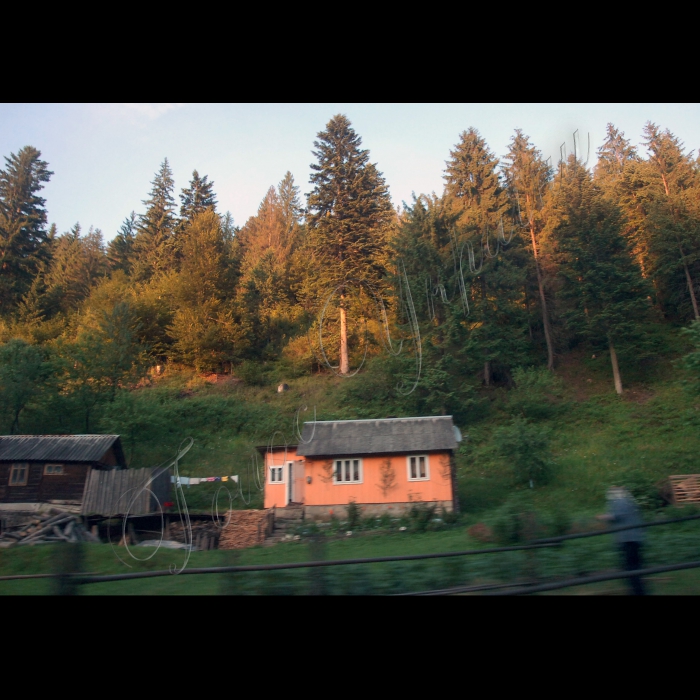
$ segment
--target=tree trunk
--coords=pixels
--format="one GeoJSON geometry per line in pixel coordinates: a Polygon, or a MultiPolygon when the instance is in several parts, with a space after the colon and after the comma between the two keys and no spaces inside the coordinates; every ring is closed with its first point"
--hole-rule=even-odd
{"type": "Polygon", "coordinates": [[[348,349],[347,328],[347,314],[345,306],[345,295],[341,293],[340,300],[340,374],[345,375],[349,373],[348,349]]]}
{"type": "Polygon", "coordinates": [[[486,361],[484,364],[484,382],[486,386],[490,386],[491,372],[491,366],[490,361],[486,361]]]}
{"type": "Polygon", "coordinates": [[[553,346],[551,338],[551,332],[542,276],[539,264],[534,226],[531,221],[530,229],[535,267],[537,276],[538,286],[541,301],[544,331],[547,348],[548,358],[548,369],[551,371],[554,367],[554,359],[553,346]]]}
{"type": "MultiPolygon", "coordinates": [[[[695,317],[696,321],[700,319],[700,314],[698,308],[698,303],[695,294],[692,279],[686,262],[684,256],[683,259],[684,268],[690,295],[695,317]]],[[[681,253],[683,256],[683,252],[681,248],[681,253]]]]}
{"type": "Polygon", "coordinates": [[[614,380],[615,388],[618,395],[622,395],[623,391],[617,356],[616,352],[612,343],[609,340],[609,348],[614,380]]]}

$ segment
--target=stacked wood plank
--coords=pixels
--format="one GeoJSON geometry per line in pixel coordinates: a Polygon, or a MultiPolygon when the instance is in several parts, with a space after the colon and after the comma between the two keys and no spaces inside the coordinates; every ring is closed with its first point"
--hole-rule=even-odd
{"type": "MultiPolygon", "coordinates": [[[[192,546],[194,550],[204,550],[217,548],[221,531],[221,527],[211,520],[191,520],[190,525],[192,532],[192,546]]],[[[180,520],[175,520],[170,523],[166,534],[169,539],[176,542],[187,544],[188,540],[185,529],[180,520]]]]}
{"type": "Polygon", "coordinates": [[[679,475],[669,476],[669,480],[671,485],[674,504],[693,503],[700,503],[700,474],[692,475],[679,475]]]}
{"type": "Polygon", "coordinates": [[[38,514],[26,524],[20,527],[8,529],[0,534],[0,542],[3,546],[33,544],[63,541],[75,543],[80,542],[100,542],[99,538],[87,530],[81,517],[77,514],[58,509],[53,509],[47,513],[38,514]]]}
{"type": "Polygon", "coordinates": [[[239,510],[229,511],[224,522],[228,521],[228,525],[222,529],[219,541],[219,549],[240,549],[262,544],[272,531],[272,509],[265,510],[239,510]]]}

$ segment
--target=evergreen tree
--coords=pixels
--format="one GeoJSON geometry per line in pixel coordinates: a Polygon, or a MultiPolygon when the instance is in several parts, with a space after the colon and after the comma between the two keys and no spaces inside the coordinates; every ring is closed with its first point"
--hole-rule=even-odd
{"type": "Polygon", "coordinates": [[[17,153],[5,158],[6,168],[0,171],[0,314],[8,314],[29,289],[42,261],[47,259],[47,243],[45,199],[37,194],[54,173],[48,170],[48,164],[40,159],[41,152],[30,146],[26,146],[17,153]]]}
{"type": "Polygon", "coordinates": [[[654,203],[650,211],[650,232],[653,239],[652,246],[657,250],[659,262],[668,276],[673,273],[673,269],[682,267],[695,320],[700,319],[700,310],[696,292],[700,278],[700,219],[696,214],[698,180],[691,154],[686,154],[681,142],[668,129],[663,132],[655,125],[649,122],[645,127],[645,144],[649,152],[649,164],[654,176],[649,183],[654,203]]]}
{"type": "Polygon", "coordinates": [[[134,240],[136,233],[136,214],[132,211],[129,217],[126,218],[115,238],[109,242],[107,250],[107,258],[109,267],[111,271],[121,270],[128,274],[131,272],[133,253],[134,240]]]}
{"type": "Polygon", "coordinates": [[[45,306],[49,315],[53,315],[59,311],[66,312],[76,309],[89,295],[91,290],[106,273],[107,263],[101,230],[91,227],[86,235],[81,235],[81,224],[77,223],[70,231],[56,239],[52,258],[45,277],[46,295],[45,306]]]}
{"type": "Polygon", "coordinates": [[[298,188],[294,184],[293,176],[288,172],[276,188],[270,187],[259,207],[256,216],[250,218],[242,228],[239,234],[242,273],[240,279],[238,297],[243,324],[249,331],[249,351],[252,356],[271,358],[278,355],[284,340],[292,335],[301,310],[297,302],[296,291],[301,284],[301,279],[307,272],[304,262],[297,254],[302,240],[302,228],[300,222],[302,211],[298,198],[298,188]]]}
{"type": "Polygon", "coordinates": [[[46,358],[46,353],[39,347],[31,345],[20,339],[14,338],[4,345],[0,345],[0,405],[2,409],[2,430],[9,428],[11,435],[20,432],[20,417],[24,410],[39,396],[51,371],[51,367],[46,358]]]}
{"type": "Polygon", "coordinates": [[[607,123],[606,139],[603,145],[597,151],[598,159],[594,173],[596,182],[606,191],[611,189],[620,179],[625,168],[628,164],[639,160],[636,149],[631,144],[629,140],[625,138],[624,133],[618,130],[612,123],[607,123]]]}
{"type": "Polygon", "coordinates": [[[192,178],[188,188],[184,188],[179,196],[181,200],[180,217],[183,222],[191,222],[195,215],[204,211],[208,208],[212,208],[215,212],[217,203],[213,188],[214,182],[208,182],[208,175],[201,178],[195,169],[192,174],[192,178]]]}
{"type": "Polygon", "coordinates": [[[153,181],[149,199],[143,202],[147,208],[146,213],[140,217],[134,242],[134,273],[138,279],[148,279],[156,273],[165,271],[173,267],[175,258],[173,235],[177,220],[174,215],[175,204],[172,193],[174,186],[173,175],[166,157],[153,181]]]}
{"type": "Polygon", "coordinates": [[[568,159],[560,180],[552,192],[551,239],[559,266],[560,287],[558,297],[563,307],[562,314],[572,329],[581,337],[589,341],[594,346],[605,346],[609,349],[616,393],[621,394],[623,390],[617,354],[619,348],[633,348],[642,341],[645,321],[650,319],[649,289],[632,255],[629,244],[623,235],[624,220],[621,212],[593,182],[590,174],[572,154],[568,159]]]}
{"type": "Polygon", "coordinates": [[[541,255],[538,240],[544,226],[544,197],[551,178],[550,169],[543,160],[541,154],[518,128],[510,144],[505,171],[511,193],[511,198],[515,199],[519,221],[529,235],[538,287],[542,320],[548,356],[547,365],[551,371],[554,366],[554,345],[552,335],[550,317],[545,290],[545,281],[540,259],[541,255]]]}
{"type": "Polygon", "coordinates": [[[445,176],[445,203],[452,216],[456,229],[452,252],[454,271],[459,267],[460,257],[463,270],[468,267],[467,257],[470,246],[474,253],[475,261],[473,282],[465,281],[465,293],[470,297],[471,311],[467,322],[471,329],[464,352],[482,357],[484,384],[491,384],[494,362],[508,372],[509,367],[524,359],[523,331],[526,326],[525,307],[522,296],[525,284],[525,268],[522,241],[515,237],[508,248],[501,247],[499,253],[498,231],[504,231],[510,206],[506,189],[501,182],[497,169],[499,162],[476,129],[471,128],[461,134],[459,142],[450,153],[445,176]],[[481,268],[481,256],[487,258],[481,268]]]}
{"type": "MultiPolygon", "coordinates": [[[[369,152],[361,147],[361,138],[355,133],[347,116],[338,114],[329,121],[314,143],[317,162],[310,165],[313,171],[310,180],[313,188],[308,197],[309,244],[314,264],[308,286],[315,294],[332,291],[335,287],[355,278],[377,285],[386,274],[388,241],[395,215],[383,176],[369,160],[369,152]]],[[[340,290],[339,319],[340,331],[339,366],[341,375],[349,374],[348,337],[348,285],[340,290]]]]}
{"type": "Polygon", "coordinates": [[[227,250],[220,218],[210,207],[195,216],[191,223],[183,232],[180,247],[182,258],[180,271],[176,276],[173,288],[173,302],[175,310],[169,332],[174,341],[174,358],[192,365],[199,371],[212,371],[226,362],[231,362],[238,353],[242,352],[242,331],[234,316],[232,305],[233,290],[226,287],[227,250]]]}

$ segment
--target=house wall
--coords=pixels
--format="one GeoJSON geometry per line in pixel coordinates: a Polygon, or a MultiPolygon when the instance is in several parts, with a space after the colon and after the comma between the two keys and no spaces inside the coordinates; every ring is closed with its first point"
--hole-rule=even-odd
{"type": "Polygon", "coordinates": [[[30,462],[27,482],[27,486],[10,486],[9,481],[13,462],[0,462],[0,502],[39,502],[53,500],[67,500],[78,501],[82,500],[86,477],[91,465],[85,463],[47,462],[51,464],[58,463],[63,464],[65,473],[61,475],[43,475],[46,462],[30,462]]]}
{"type": "MultiPolygon", "coordinates": [[[[304,462],[304,473],[306,482],[311,476],[311,482],[304,485],[304,505],[307,513],[321,516],[330,514],[331,506],[346,506],[351,500],[364,505],[368,514],[390,509],[400,512],[415,502],[436,502],[450,511],[452,507],[452,494],[449,451],[427,453],[430,479],[422,481],[408,481],[407,454],[384,455],[363,457],[363,483],[333,483],[333,460],[300,457],[304,462]],[[394,483],[386,488],[382,488],[382,465],[389,459],[394,475],[394,483]]],[[[284,450],[272,454],[272,462],[269,453],[265,455],[266,475],[264,504],[266,508],[284,506],[287,483],[269,484],[269,464],[283,464],[284,450]]],[[[297,460],[295,449],[287,449],[286,461],[297,460]]],[[[343,507],[336,514],[345,511],[343,507]]]]}
{"type": "Polygon", "coordinates": [[[289,461],[297,461],[296,448],[288,448],[285,453],[285,449],[265,453],[264,461],[265,467],[264,508],[283,507],[286,505],[286,490],[288,487],[287,481],[288,475],[286,466],[289,461]],[[285,482],[281,483],[270,483],[269,465],[284,465],[285,482]]]}

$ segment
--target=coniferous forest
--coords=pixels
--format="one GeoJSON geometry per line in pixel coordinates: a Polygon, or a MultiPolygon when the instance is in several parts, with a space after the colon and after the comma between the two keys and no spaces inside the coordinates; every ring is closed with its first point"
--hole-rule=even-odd
{"type": "MultiPolygon", "coordinates": [[[[233,391],[214,410],[197,403],[197,380],[214,374],[242,380],[231,386],[276,387],[279,382],[339,376],[337,403],[320,408],[318,419],[452,414],[459,425],[475,425],[489,415],[496,395],[527,403],[527,393],[556,396],[557,370],[576,358],[597,358],[599,376],[613,396],[660,367],[671,376],[697,377],[700,330],[700,163],[669,130],[648,122],[643,128],[644,148],[640,151],[611,123],[594,168],[587,167],[578,149],[557,164],[545,159],[526,134],[517,128],[499,156],[474,127],[462,132],[445,158],[444,192],[418,195],[395,209],[381,171],[346,117],[336,114],[309,145],[313,162],[310,183],[297,183],[290,171],[266,192],[255,215],[239,227],[217,204],[216,184],[195,170],[189,182],[175,184],[167,157],[156,169],[151,188],[107,244],[101,230],[76,225],[62,233],[50,224],[41,189],[55,174],[34,145],[7,155],[0,176],[0,430],[3,434],[116,432],[123,435],[133,460],[167,422],[155,405],[192,403],[192,416],[181,421],[196,431],[198,419],[212,431],[223,420],[263,442],[294,412],[258,413],[233,391]],[[180,372],[191,378],[185,389],[159,391],[159,382],[180,372]]],[[[523,435],[537,410],[525,407],[502,430],[523,435]]]]}

